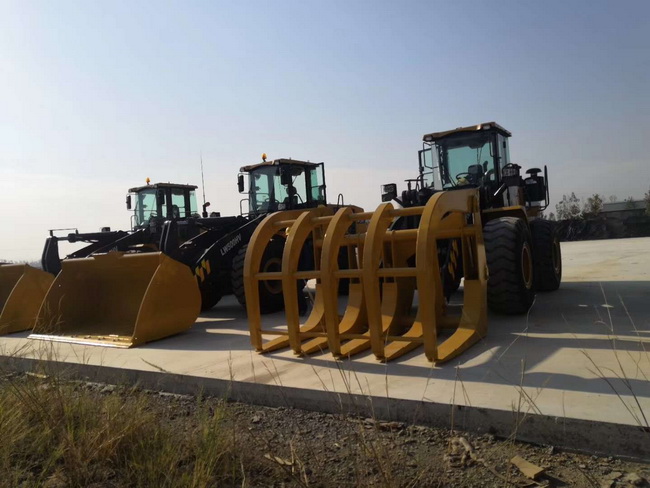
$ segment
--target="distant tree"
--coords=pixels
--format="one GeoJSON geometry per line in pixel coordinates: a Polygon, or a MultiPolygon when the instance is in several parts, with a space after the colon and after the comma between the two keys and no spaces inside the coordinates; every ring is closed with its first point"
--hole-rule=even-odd
{"type": "Polygon", "coordinates": [[[618,201],[618,197],[615,195],[610,195],[608,199],[608,200],[610,203],[614,203],[618,201]]]}
{"type": "Polygon", "coordinates": [[[636,203],[633,197],[629,196],[631,197],[626,198],[625,203],[625,209],[629,210],[631,209],[635,209],[637,208],[636,203]]]}
{"type": "Polygon", "coordinates": [[[645,214],[646,216],[650,216],[650,189],[646,192],[644,196],[645,208],[645,214]]]}
{"type": "Polygon", "coordinates": [[[596,216],[601,212],[603,207],[603,203],[602,199],[599,194],[595,194],[588,198],[584,205],[583,212],[585,215],[596,216]]]}
{"type": "Polygon", "coordinates": [[[550,213],[548,219],[548,220],[552,221],[556,221],[556,218],[555,213],[551,212],[550,213]]]}
{"type": "Polygon", "coordinates": [[[556,206],[556,212],[558,220],[563,220],[576,219],[580,217],[582,213],[580,204],[580,200],[573,191],[570,196],[563,195],[562,199],[556,206]]]}

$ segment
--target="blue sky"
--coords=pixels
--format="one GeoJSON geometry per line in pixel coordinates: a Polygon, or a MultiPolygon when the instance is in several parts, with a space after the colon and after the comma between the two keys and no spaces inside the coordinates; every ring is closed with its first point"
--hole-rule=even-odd
{"type": "Polygon", "coordinates": [[[147,176],[154,180],[200,183],[199,156],[203,152],[207,196],[215,209],[229,215],[240,211],[235,182],[239,166],[258,162],[260,155],[326,161],[329,196],[342,192],[348,201],[372,209],[379,201],[379,184],[414,177],[417,166],[416,154],[424,133],[493,120],[512,130],[511,157],[525,168],[549,164],[553,204],[566,192],[642,197],[649,187],[650,99],[650,1],[515,1],[395,2],[369,1],[143,2],[0,1],[0,203],[5,212],[0,230],[0,257],[17,259],[38,257],[49,227],[74,227],[91,232],[104,225],[125,229],[130,224],[123,202],[126,189],[141,184],[147,176]]]}

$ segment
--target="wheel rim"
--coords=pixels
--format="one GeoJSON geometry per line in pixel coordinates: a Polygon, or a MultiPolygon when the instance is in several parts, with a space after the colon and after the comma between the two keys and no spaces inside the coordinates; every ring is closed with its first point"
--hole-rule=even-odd
{"type": "Polygon", "coordinates": [[[561,257],[560,246],[559,242],[556,238],[553,242],[552,251],[552,256],[553,268],[556,275],[557,276],[561,273],[561,257]]]}
{"type": "MultiPolygon", "coordinates": [[[[263,267],[262,272],[277,272],[281,271],[281,258],[272,258],[267,260],[263,267]]],[[[273,294],[277,294],[282,292],[282,284],[281,280],[264,280],[263,282],[264,286],[269,293],[273,294]]]]}
{"type": "Polygon", "coordinates": [[[521,258],[521,263],[522,277],[526,288],[529,289],[532,287],[533,275],[533,271],[531,254],[530,249],[528,243],[524,243],[522,247],[521,258]]]}

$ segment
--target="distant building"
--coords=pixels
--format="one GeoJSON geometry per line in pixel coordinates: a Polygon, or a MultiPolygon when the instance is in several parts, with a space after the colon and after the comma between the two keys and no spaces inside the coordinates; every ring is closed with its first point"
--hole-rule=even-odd
{"type": "Polygon", "coordinates": [[[645,236],[649,235],[650,229],[650,218],[645,215],[646,205],[645,200],[631,200],[627,201],[604,203],[601,211],[599,217],[604,218],[608,232],[611,237],[630,237],[645,236]]]}
{"type": "Polygon", "coordinates": [[[635,214],[640,212],[641,216],[645,211],[645,207],[646,205],[644,200],[636,200],[632,201],[627,201],[613,202],[603,203],[603,207],[600,213],[609,213],[624,212],[626,216],[632,215],[629,213],[635,214]]]}
{"type": "Polygon", "coordinates": [[[603,207],[597,215],[587,214],[581,219],[565,220],[560,222],[560,239],[564,241],[635,237],[650,236],[650,216],[646,215],[646,203],[642,200],[603,203],[603,207]]]}

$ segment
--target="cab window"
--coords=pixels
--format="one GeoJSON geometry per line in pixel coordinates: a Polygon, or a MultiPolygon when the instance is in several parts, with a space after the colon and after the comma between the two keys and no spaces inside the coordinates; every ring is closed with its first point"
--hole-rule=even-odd
{"type": "Polygon", "coordinates": [[[496,176],[495,159],[492,134],[482,134],[462,135],[462,137],[451,138],[437,142],[441,168],[442,188],[451,188],[468,184],[475,185],[480,185],[487,180],[493,180],[496,176]]]}
{"type": "Polygon", "coordinates": [[[172,189],[171,207],[168,211],[167,218],[176,219],[187,218],[187,211],[185,199],[185,193],[183,189],[172,189]]]}
{"type": "Polygon", "coordinates": [[[135,223],[136,226],[140,226],[145,224],[153,217],[157,217],[157,206],[156,189],[146,189],[137,193],[134,211],[135,223]]]}

